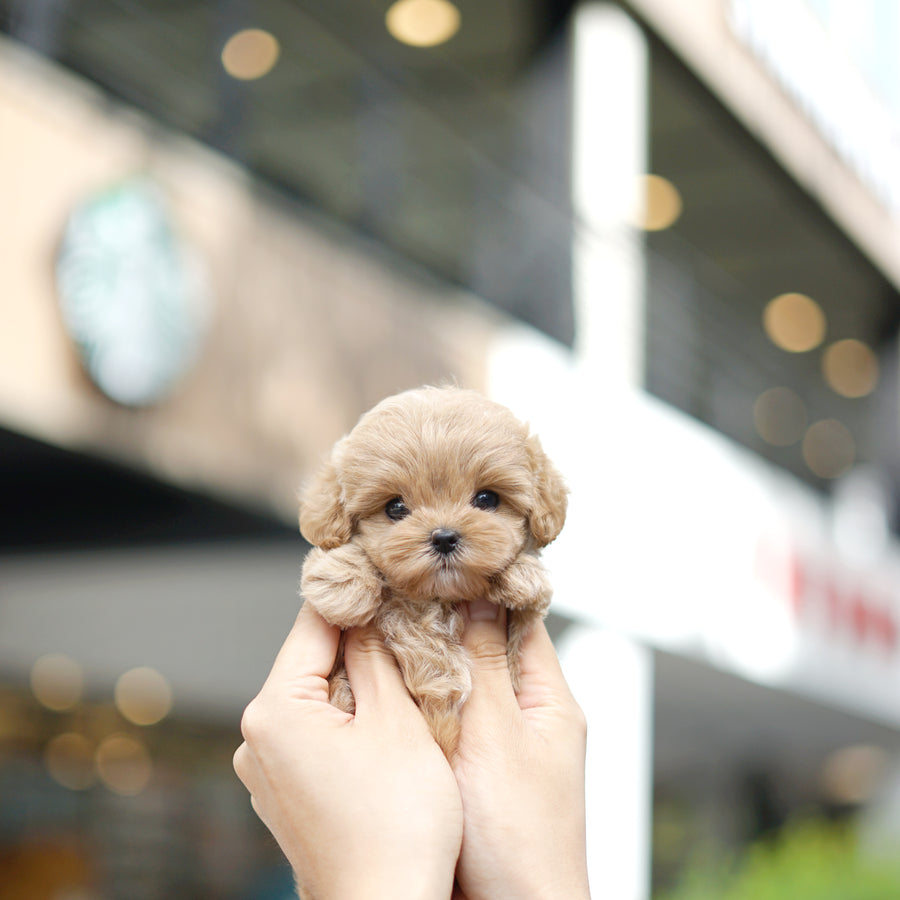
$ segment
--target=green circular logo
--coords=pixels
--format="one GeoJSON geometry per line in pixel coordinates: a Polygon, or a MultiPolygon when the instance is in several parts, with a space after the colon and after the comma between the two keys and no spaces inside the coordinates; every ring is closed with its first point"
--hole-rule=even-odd
{"type": "Polygon", "coordinates": [[[73,211],[66,225],[57,260],[56,276],[63,319],[90,377],[105,395],[126,406],[152,405],[165,397],[195,359],[204,331],[205,292],[199,267],[176,237],[161,189],[148,179],[135,178],[91,196],[73,211]]]}

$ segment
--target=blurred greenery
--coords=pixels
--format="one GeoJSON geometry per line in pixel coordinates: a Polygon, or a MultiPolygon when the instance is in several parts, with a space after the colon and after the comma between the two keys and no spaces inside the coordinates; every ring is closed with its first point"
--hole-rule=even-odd
{"type": "Polygon", "coordinates": [[[689,862],[676,889],[659,895],[658,900],[900,900],[900,861],[873,859],[860,852],[854,832],[850,827],[819,821],[807,821],[787,826],[775,836],[762,840],[751,846],[745,854],[731,863],[713,862],[710,854],[702,854],[689,862]]]}

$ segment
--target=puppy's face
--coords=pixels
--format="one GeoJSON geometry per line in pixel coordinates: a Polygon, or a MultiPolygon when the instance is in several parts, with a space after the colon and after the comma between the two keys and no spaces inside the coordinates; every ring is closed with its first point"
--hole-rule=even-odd
{"type": "Polygon", "coordinates": [[[388,489],[370,494],[365,499],[365,513],[358,518],[358,540],[391,586],[418,599],[438,598],[448,600],[478,597],[486,591],[489,578],[506,568],[524,547],[528,536],[527,519],[519,487],[507,471],[491,471],[486,458],[459,456],[459,463],[408,469],[400,462],[388,489]]]}
{"type": "Polygon", "coordinates": [[[505,569],[523,549],[542,546],[557,535],[565,513],[565,488],[537,443],[508,410],[472,392],[449,389],[425,389],[391,397],[365,416],[353,431],[337,445],[331,461],[308,494],[301,515],[301,530],[308,539],[327,549],[351,539],[359,543],[390,586],[418,599],[467,600],[485,593],[490,578],[505,569]]]}

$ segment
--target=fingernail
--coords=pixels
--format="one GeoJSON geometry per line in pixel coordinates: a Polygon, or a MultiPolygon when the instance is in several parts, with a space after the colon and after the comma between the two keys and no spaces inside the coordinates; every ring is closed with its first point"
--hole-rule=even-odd
{"type": "Polygon", "coordinates": [[[470,621],[496,621],[499,613],[499,606],[483,598],[479,598],[470,602],[469,607],[469,615],[470,621]]]}

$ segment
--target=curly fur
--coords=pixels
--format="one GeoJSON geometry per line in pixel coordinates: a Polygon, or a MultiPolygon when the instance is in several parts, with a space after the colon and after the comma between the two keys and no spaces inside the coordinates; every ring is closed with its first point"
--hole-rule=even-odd
{"type": "MultiPolygon", "coordinates": [[[[314,546],[303,564],[301,594],[327,621],[344,629],[373,622],[396,658],[409,692],[421,709],[437,742],[449,757],[455,750],[459,729],[459,711],[471,688],[470,663],[461,643],[463,622],[458,603],[482,597],[508,608],[508,657],[514,685],[518,684],[518,647],[531,624],[546,613],[552,593],[538,551],[558,535],[565,518],[568,491],[534,435],[507,410],[474,391],[429,387],[402,393],[383,401],[362,417],[354,429],[337,443],[327,463],[305,491],[300,513],[301,534],[314,546]],[[451,553],[436,552],[431,536],[439,529],[452,529],[460,538],[451,553]],[[472,501],[484,489],[499,496],[497,508],[479,509],[472,501]],[[397,522],[386,515],[386,505],[400,497],[409,512],[397,522]]],[[[352,713],[353,700],[340,652],[330,679],[331,702],[352,713]]]]}

